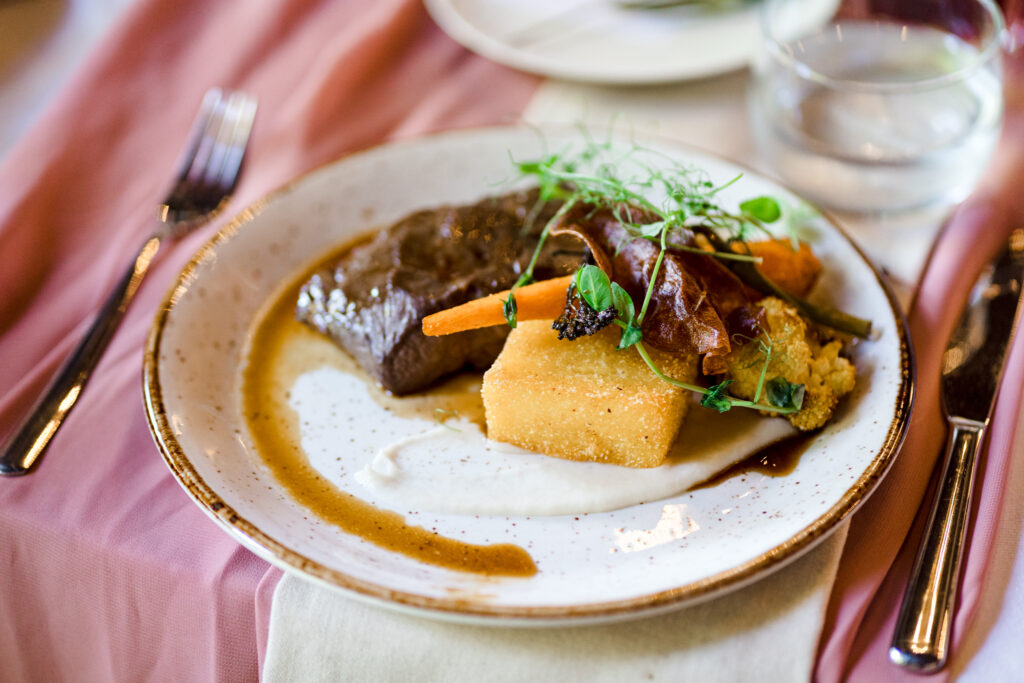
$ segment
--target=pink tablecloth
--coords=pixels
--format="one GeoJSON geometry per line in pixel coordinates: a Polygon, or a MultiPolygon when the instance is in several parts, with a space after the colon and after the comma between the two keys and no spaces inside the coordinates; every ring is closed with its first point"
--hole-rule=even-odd
{"type": "MultiPolygon", "coordinates": [[[[313,166],[377,142],[442,128],[513,120],[529,98],[537,81],[469,54],[437,31],[416,0],[320,3],[301,0],[140,0],[0,169],[0,434],[10,430],[73,345],[140,239],[162,191],[201,94],[210,85],[242,88],[259,96],[262,104],[245,176],[234,204],[234,210],[313,166]]],[[[0,631],[2,680],[243,680],[256,678],[272,590],[280,574],[240,547],[202,514],[177,487],[154,447],[145,423],[139,387],[142,345],[156,306],[176,272],[215,226],[209,227],[161,257],[85,394],[35,475],[0,483],[0,631]]],[[[869,611],[868,606],[916,511],[905,503],[922,495],[922,477],[942,440],[933,396],[920,403],[911,440],[916,457],[902,459],[885,486],[855,521],[818,672],[825,681],[849,675],[864,681],[892,673],[884,659],[884,624],[906,568],[903,560],[869,611]],[[885,548],[875,553],[879,533],[885,536],[885,548]]],[[[1010,149],[1003,174],[987,186],[987,199],[972,206],[948,234],[911,321],[924,344],[921,369],[932,366],[967,282],[1023,210],[1013,198],[1021,158],[1010,149]]],[[[984,567],[993,520],[982,514],[963,604],[971,608],[984,567]]],[[[1008,450],[1002,447],[984,475],[990,509],[998,510],[999,476],[1008,450]]],[[[1004,418],[992,442],[1005,445],[1014,437],[1004,418]]],[[[1017,131],[1006,141],[1024,150],[1024,135],[1017,131]]],[[[1018,349],[1016,380],[1024,370],[1018,349]]]]}
{"type": "MultiPolygon", "coordinates": [[[[247,169],[234,203],[235,210],[307,169],[355,149],[440,128],[503,122],[515,118],[536,86],[534,79],[487,62],[455,45],[430,22],[418,0],[322,3],[296,0],[140,0],[0,169],[0,433],[8,432],[79,338],[104,295],[145,234],[203,91],[214,84],[256,93],[261,103],[247,169]]],[[[21,479],[0,481],[0,679],[7,681],[254,680],[266,629],[270,595],[279,574],[223,533],[181,492],[158,454],[147,429],[140,392],[141,349],[156,307],[177,271],[213,229],[212,225],[161,256],[89,386],[35,474],[21,479]]]]}

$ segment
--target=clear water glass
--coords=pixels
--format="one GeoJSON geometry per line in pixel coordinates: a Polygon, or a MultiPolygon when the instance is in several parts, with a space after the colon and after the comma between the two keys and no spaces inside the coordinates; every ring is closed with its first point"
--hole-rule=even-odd
{"type": "Polygon", "coordinates": [[[795,189],[827,208],[866,213],[896,212],[954,204],[972,191],[994,150],[1002,122],[1001,39],[1005,27],[998,7],[989,0],[766,0],[762,8],[762,42],[755,63],[750,99],[753,129],[762,160],[795,189]]]}

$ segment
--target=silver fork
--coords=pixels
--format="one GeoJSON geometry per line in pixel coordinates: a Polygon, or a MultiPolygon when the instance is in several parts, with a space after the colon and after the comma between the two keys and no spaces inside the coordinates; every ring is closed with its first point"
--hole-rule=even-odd
{"type": "Polygon", "coordinates": [[[118,326],[162,244],[177,239],[209,221],[223,206],[236,184],[256,111],[256,100],[248,94],[212,89],[205,94],[180,162],[171,190],[159,208],[157,225],[107,298],[85,336],[49,384],[41,397],[0,448],[0,475],[11,476],[28,474],[39,460],[78,398],[118,326]]]}

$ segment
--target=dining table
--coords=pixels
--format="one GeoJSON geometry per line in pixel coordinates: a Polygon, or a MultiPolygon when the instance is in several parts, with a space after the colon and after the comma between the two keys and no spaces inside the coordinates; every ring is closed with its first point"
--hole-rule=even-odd
{"type": "MultiPolygon", "coordinates": [[[[1005,113],[1000,143],[975,192],[959,206],[906,218],[835,213],[834,218],[885,277],[905,317],[917,367],[913,414],[894,465],[869,498],[816,545],[765,576],[696,604],[595,624],[513,625],[445,620],[345,593],[255,554],[201,511],[164,462],[148,425],[141,378],[147,337],[168,290],[196,252],[237,215],[313,170],[380,144],[487,126],[626,123],[634,129],[729,159],[770,177],[773,166],[754,149],[747,98],[752,76],[746,65],[673,82],[610,85],[528,73],[476,53],[450,37],[419,0],[0,0],[0,439],[9,435],[85,332],[113,284],[146,235],[199,101],[211,86],[242,90],[258,98],[259,107],[239,183],[224,210],[205,226],[162,250],[81,397],[33,473],[0,480],[0,681],[310,681],[643,680],[896,681],[921,679],[890,662],[887,648],[925,521],[945,436],[938,373],[945,346],[977,274],[1024,219],[1024,59],[1016,48],[1024,38],[1024,6],[1015,0],[1002,3],[1008,25],[1004,47],[1005,113]]],[[[1024,681],[1024,496],[1024,363],[1024,336],[1016,336],[978,473],[949,662],[932,680],[1024,681]]]]}

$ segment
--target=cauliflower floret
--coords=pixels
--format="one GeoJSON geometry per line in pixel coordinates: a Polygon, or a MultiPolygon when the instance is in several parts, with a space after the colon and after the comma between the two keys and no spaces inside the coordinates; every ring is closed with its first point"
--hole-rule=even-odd
{"type": "Polygon", "coordinates": [[[842,345],[838,340],[834,340],[822,346],[812,343],[813,357],[811,371],[812,376],[820,377],[824,383],[831,387],[834,393],[838,396],[842,396],[852,391],[855,383],[855,370],[853,366],[847,359],[839,357],[842,345]]]}
{"type": "MultiPolygon", "coordinates": [[[[803,431],[821,428],[831,417],[839,398],[853,390],[855,379],[855,368],[847,359],[840,357],[841,342],[833,341],[820,345],[796,310],[778,298],[771,297],[761,300],[771,334],[771,357],[765,377],[766,384],[777,376],[791,383],[804,385],[805,393],[801,410],[787,416],[794,426],[803,431]]],[[[741,344],[735,344],[727,360],[729,366],[725,376],[733,381],[729,388],[730,393],[740,398],[753,399],[759,382],[764,361],[763,347],[754,340],[741,344]]]]}
{"type": "MultiPolygon", "coordinates": [[[[776,377],[781,377],[794,384],[807,384],[813,355],[806,336],[807,326],[795,310],[777,298],[767,298],[759,302],[765,313],[772,340],[771,358],[766,375],[766,381],[776,377]]],[[[733,348],[727,359],[728,364],[727,377],[734,381],[729,387],[729,392],[741,398],[752,399],[759,382],[764,361],[764,350],[757,340],[742,340],[734,338],[733,348]]]]}

